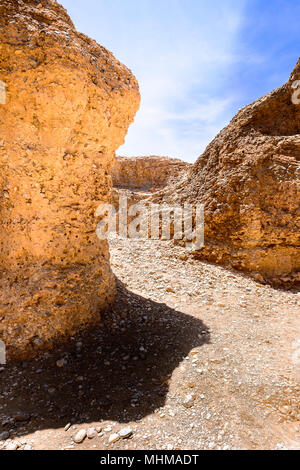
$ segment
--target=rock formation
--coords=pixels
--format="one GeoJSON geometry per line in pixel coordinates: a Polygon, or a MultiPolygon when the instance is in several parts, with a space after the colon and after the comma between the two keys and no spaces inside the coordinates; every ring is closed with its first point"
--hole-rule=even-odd
{"type": "Polygon", "coordinates": [[[1,277],[0,300],[0,337],[6,344],[9,357],[28,357],[38,349],[50,346],[60,339],[99,319],[99,314],[114,298],[114,279],[110,269],[107,242],[99,241],[95,234],[96,224],[95,211],[100,203],[109,200],[111,191],[111,178],[109,174],[116,149],[121,145],[138,108],[140,99],[137,82],[131,72],[113,57],[111,53],[84,35],[77,32],[65,9],[53,0],[2,0],[0,6],[0,80],[6,84],[6,104],[0,104],[0,154],[1,168],[0,185],[1,207],[0,263],[1,277]]]}
{"type": "Polygon", "coordinates": [[[117,156],[112,171],[113,185],[117,187],[133,189],[141,189],[148,190],[160,188],[165,186],[174,178],[191,167],[191,165],[179,159],[173,158],[155,156],[139,157],[125,157],[117,156]]]}
{"type": "Polygon", "coordinates": [[[299,180],[300,140],[300,103],[299,99],[300,77],[300,60],[288,82],[283,86],[239,111],[227,127],[221,131],[196,162],[192,169],[177,182],[154,197],[154,201],[201,203],[205,204],[205,248],[195,255],[200,258],[226,265],[251,273],[258,279],[291,284],[300,280],[300,203],[299,180]]]}

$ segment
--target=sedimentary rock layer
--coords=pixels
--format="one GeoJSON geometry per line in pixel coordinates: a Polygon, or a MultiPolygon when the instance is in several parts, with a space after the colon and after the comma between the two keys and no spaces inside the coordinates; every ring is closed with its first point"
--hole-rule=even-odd
{"type": "Polygon", "coordinates": [[[300,60],[286,84],[239,111],[228,126],[220,132],[200,157],[187,175],[154,198],[157,201],[200,203],[205,204],[205,248],[195,255],[201,258],[233,267],[254,274],[258,279],[290,284],[299,281],[300,259],[300,203],[299,180],[300,148],[300,81],[300,60]]]}
{"type": "Polygon", "coordinates": [[[109,200],[111,191],[111,178],[109,174],[114,157],[114,151],[124,142],[124,138],[138,108],[140,99],[137,82],[131,72],[113,57],[111,53],[84,35],[77,32],[65,9],[53,0],[2,0],[0,6],[0,80],[6,84],[6,104],[0,104],[0,195],[1,199],[0,258],[1,281],[0,292],[0,339],[6,342],[9,357],[28,357],[38,349],[52,345],[60,339],[97,320],[101,311],[114,299],[114,279],[110,269],[107,242],[97,240],[95,232],[96,225],[95,210],[100,203],[109,200]]]}
{"type": "Polygon", "coordinates": [[[191,165],[179,159],[173,158],[155,156],[139,157],[125,157],[117,156],[112,171],[113,185],[120,188],[139,189],[146,189],[148,190],[155,189],[166,186],[171,180],[189,169],[191,165]]]}

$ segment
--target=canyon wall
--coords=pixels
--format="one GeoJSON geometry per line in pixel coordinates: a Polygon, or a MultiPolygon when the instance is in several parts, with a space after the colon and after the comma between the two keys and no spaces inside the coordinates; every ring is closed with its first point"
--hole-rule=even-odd
{"type": "Polygon", "coordinates": [[[113,185],[121,188],[140,189],[151,190],[166,186],[172,179],[178,177],[179,174],[188,170],[192,165],[185,162],[179,159],[173,158],[155,156],[139,157],[125,157],[117,156],[112,171],[113,185]]]}
{"type": "Polygon", "coordinates": [[[101,313],[113,300],[115,291],[114,278],[110,269],[107,241],[99,241],[95,234],[96,224],[95,211],[99,204],[111,200],[111,180],[110,173],[115,151],[123,142],[129,126],[139,106],[140,99],[137,81],[130,71],[113,57],[111,53],[84,35],[77,32],[65,9],[53,0],[2,0],[0,6],[0,80],[5,83],[6,95],[5,104],[0,104],[0,160],[1,164],[0,183],[1,210],[0,247],[0,339],[5,342],[9,358],[22,358],[35,354],[37,350],[52,346],[61,339],[98,320],[101,313]]]}
{"type": "Polygon", "coordinates": [[[196,257],[236,268],[254,275],[258,280],[290,285],[300,281],[300,194],[299,190],[300,154],[300,69],[300,60],[286,84],[239,111],[227,127],[220,132],[197,161],[191,170],[178,181],[154,196],[154,202],[189,203],[203,203],[205,207],[205,247],[195,254],[196,257]]]}

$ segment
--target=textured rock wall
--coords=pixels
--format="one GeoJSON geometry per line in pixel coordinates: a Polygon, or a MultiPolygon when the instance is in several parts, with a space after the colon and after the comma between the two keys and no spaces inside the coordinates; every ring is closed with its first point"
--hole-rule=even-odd
{"type": "Polygon", "coordinates": [[[111,189],[110,172],[115,150],[123,143],[128,128],[139,106],[139,95],[137,82],[131,72],[113,57],[111,53],[84,35],[77,32],[65,10],[55,0],[2,0],[0,6],[0,78],[6,85],[6,105],[0,105],[0,195],[1,199],[0,256],[0,337],[7,345],[9,357],[25,357],[32,354],[38,349],[53,345],[58,340],[97,320],[101,311],[114,299],[114,279],[110,269],[107,242],[97,240],[95,232],[96,225],[95,210],[100,203],[110,199],[111,189]]]}
{"type": "Polygon", "coordinates": [[[221,131],[200,157],[190,172],[153,199],[160,201],[205,203],[205,248],[197,254],[200,258],[227,265],[252,273],[260,280],[269,280],[274,282],[291,284],[300,280],[300,194],[299,190],[300,136],[300,105],[295,92],[295,81],[300,79],[300,60],[288,82],[283,86],[239,111],[228,126],[221,131]]]}
{"type": "Polygon", "coordinates": [[[117,156],[112,171],[113,185],[117,187],[135,189],[154,189],[165,186],[171,180],[189,169],[191,165],[178,159],[172,158],[155,156],[141,157],[123,157],[117,156]]]}

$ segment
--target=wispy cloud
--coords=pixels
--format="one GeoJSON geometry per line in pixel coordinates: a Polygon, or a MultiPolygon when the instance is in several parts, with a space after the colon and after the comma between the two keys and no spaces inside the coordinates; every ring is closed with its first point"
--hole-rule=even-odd
{"type": "Polygon", "coordinates": [[[134,123],[130,128],[124,145],[117,152],[123,155],[146,155],[153,154],[175,156],[194,161],[213,137],[231,119],[235,92],[228,85],[230,67],[238,60],[238,43],[240,30],[243,23],[246,0],[233,0],[208,2],[203,0],[148,0],[130,1],[116,0],[109,2],[102,0],[85,0],[83,10],[81,0],[62,0],[63,5],[68,8],[78,28],[91,35],[110,50],[122,61],[133,70],[139,81],[142,98],[141,106],[134,123]]]}
{"type": "MultiPolygon", "coordinates": [[[[193,162],[215,135],[231,118],[235,90],[229,90],[224,83],[231,66],[237,59],[236,45],[243,18],[242,2],[239,3],[239,8],[233,8],[233,2],[227,2],[227,7],[217,11],[214,4],[211,9],[197,9],[198,16],[196,21],[185,12],[180,13],[188,17],[184,27],[179,19],[180,29],[169,42],[157,44],[155,40],[143,44],[145,53],[135,64],[135,72],[139,80],[142,98],[141,108],[128,134],[125,145],[119,149],[119,154],[132,155],[161,154],[180,157],[193,162]],[[148,54],[148,49],[154,49],[156,53],[148,54]]],[[[181,17],[178,9],[176,16],[181,17]]]]}

